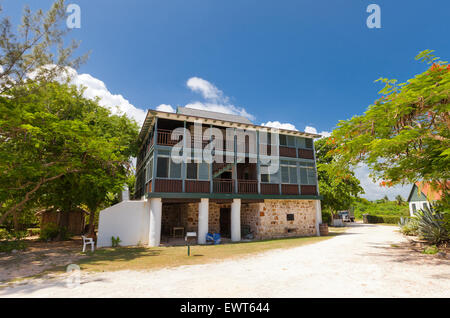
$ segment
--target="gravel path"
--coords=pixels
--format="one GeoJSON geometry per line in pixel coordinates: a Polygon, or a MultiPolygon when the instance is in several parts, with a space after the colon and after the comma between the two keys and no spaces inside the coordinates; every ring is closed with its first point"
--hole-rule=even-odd
{"type": "Polygon", "coordinates": [[[65,275],[49,279],[36,279],[11,287],[0,289],[0,297],[450,297],[450,260],[414,252],[406,247],[407,240],[396,231],[397,227],[366,225],[359,224],[349,228],[346,233],[331,239],[314,244],[283,250],[276,250],[250,257],[210,264],[186,266],[145,272],[135,271],[127,271],[96,273],[82,273],[80,286],[67,288],[65,275]]]}

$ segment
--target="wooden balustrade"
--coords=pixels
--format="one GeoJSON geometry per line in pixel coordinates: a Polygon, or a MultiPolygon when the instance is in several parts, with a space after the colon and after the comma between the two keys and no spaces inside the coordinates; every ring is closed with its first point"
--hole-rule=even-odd
{"type": "Polygon", "coordinates": [[[301,194],[304,195],[317,195],[317,187],[314,185],[301,185],[301,194]]]}
{"type": "Polygon", "coordinates": [[[308,149],[298,149],[298,157],[304,159],[314,159],[314,154],[312,150],[308,149]]]}
{"type": "Polygon", "coordinates": [[[298,185],[296,184],[282,184],[282,194],[285,195],[298,195],[298,185]]]}
{"type": "Polygon", "coordinates": [[[279,156],[287,157],[291,157],[296,158],[297,156],[296,152],[296,148],[287,147],[283,146],[280,146],[279,149],[279,156]]]}
{"type": "Polygon", "coordinates": [[[182,140],[182,136],[179,136],[178,140],[171,140],[172,130],[160,129],[158,129],[157,140],[158,138],[157,144],[160,145],[172,146],[176,144],[181,140],[182,140]]]}
{"type": "Polygon", "coordinates": [[[261,188],[261,194],[275,195],[279,195],[280,194],[279,189],[279,184],[263,183],[262,182],[260,186],[261,188]]]}
{"type": "Polygon", "coordinates": [[[258,193],[258,185],[257,180],[238,180],[238,193],[244,193],[242,194],[251,193],[258,193]]]}
{"type": "Polygon", "coordinates": [[[185,192],[194,193],[209,193],[210,191],[210,182],[208,181],[189,180],[185,180],[185,192]]]}
{"type": "Polygon", "coordinates": [[[157,192],[182,192],[182,180],[174,179],[157,179],[155,180],[155,184],[154,191],[157,192]]]}
{"type": "Polygon", "coordinates": [[[230,179],[214,179],[213,182],[213,192],[216,193],[234,193],[234,180],[230,179]]]}

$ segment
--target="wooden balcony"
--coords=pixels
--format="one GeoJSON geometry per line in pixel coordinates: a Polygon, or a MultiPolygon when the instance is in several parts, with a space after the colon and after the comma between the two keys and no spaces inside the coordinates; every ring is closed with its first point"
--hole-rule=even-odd
{"type": "Polygon", "coordinates": [[[194,193],[209,193],[210,191],[210,182],[208,181],[189,180],[185,180],[185,192],[194,193]]]}
{"type": "Polygon", "coordinates": [[[297,157],[296,148],[287,147],[283,146],[280,146],[279,149],[279,156],[286,157],[290,157],[295,158],[297,157]]]}
{"type": "Polygon", "coordinates": [[[155,180],[155,184],[154,191],[157,192],[182,192],[182,180],[174,179],[157,179],[155,180]]]}
{"type": "Polygon", "coordinates": [[[245,194],[253,194],[258,193],[258,181],[256,180],[238,180],[238,193],[245,194]]]}
{"type": "Polygon", "coordinates": [[[234,193],[234,180],[230,179],[214,179],[213,182],[213,192],[216,193],[234,193]]]}
{"type": "Polygon", "coordinates": [[[317,187],[314,185],[301,185],[301,194],[304,195],[317,195],[317,187]]]}
{"type": "Polygon", "coordinates": [[[296,184],[282,184],[282,194],[285,195],[297,195],[299,194],[298,189],[298,185],[296,184]]]}
{"type": "Polygon", "coordinates": [[[279,195],[279,184],[263,183],[262,182],[260,186],[261,188],[261,194],[270,195],[279,195]]]}
{"type": "Polygon", "coordinates": [[[314,155],[313,150],[307,149],[298,149],[298,157],[304,159],[314,159],[314,155]]]}
{"type": "Polygon", "coordinates": [[[160,145],[169,146],[173,146],[179,142],[181,139],[182,141],[182,136],[179,136],[178,140],[171,140],[172,130],[160,129],[158,129],[157,140],[157,144],[160,145]]]}

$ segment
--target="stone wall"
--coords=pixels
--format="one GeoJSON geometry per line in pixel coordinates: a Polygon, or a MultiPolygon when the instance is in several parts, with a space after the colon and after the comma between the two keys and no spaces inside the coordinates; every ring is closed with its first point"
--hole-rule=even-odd
{"type": "Polygon", "coordinates": [[[259,221],[257,226],[256,237],[259,239],[264,239],[281,237],[302,236],[311,236],[316,235],[316,229],[315,225],[316,219],[316,214],[315,201],[311,200],[265,200],[264,204],[260,204],[259,221]],[[288,221],[286,216],[289,214],[293,214],[294,220],[288,221]]]}
{"type": "MultiPolygon", "coordinates": [[[[315,201],[311,200],[283,200],[264,200],[264,203],[243,203],[241,206],[241,225],[245,225],[250,227],[250,231],[254,233],[256,239],[265,239],[281,237],[304,236],[309,236],[316,235],[316,212],[315,201]],[[294,220],[288,221],[286,216],[292,213],[294,220]]],[[[173,226],[183,226],[186,231],[198,232],[198,203],[187,203],[185,204],[164,204],[162,211],[162,229],[163,235],[169,235],[173,226]]],[[[226,203],[219,203],[209,202],[209,220],[208,231],[212,233],[220,233],[220,208],[230,208],[232,204],[226,203]]]]}

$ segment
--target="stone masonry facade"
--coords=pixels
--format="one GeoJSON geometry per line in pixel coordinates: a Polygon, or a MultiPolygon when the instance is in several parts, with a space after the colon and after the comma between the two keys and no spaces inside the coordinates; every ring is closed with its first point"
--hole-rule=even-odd
{"type": "MultiPolygon", "coordinates": [[[[316,235],[316,206],[314,200],[291,200],[273,199],[264,201],[264,203],[241,203],[241,226],[247,226],[254,235],[254,239],[264,239],[299,236],[311,236],[316,235]]],[[[187,203],[183,204],[164,204],[162,215],[162,231],[164,236],[170,234],[170,229],[175,226],[183,226],[186,231],[198,232],[198,203],[187,203]]],[[[208,231],[212,233],[220,233],[220,208],[230,208],[232,204],[209,202],[209,222],[208,231]]]]}

